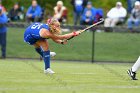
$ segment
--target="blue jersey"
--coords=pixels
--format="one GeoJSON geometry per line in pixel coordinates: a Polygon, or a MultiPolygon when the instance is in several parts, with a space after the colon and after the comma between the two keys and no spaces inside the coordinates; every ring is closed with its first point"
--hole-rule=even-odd
{"type": "Polygon", "coordinates": [[[50,29],[48,25],[47,24],[39,23],[38,22],[36,23],[31,24],[29,27],[28,26],[24,33],[24,41],[28,43],[29,44],[33,45],[34,44],[39,40],[45,39],[47,38],[43,38],[40,36],[40,32],[42,28],[44,28],[48,30],[49,32],[50,29]]]}
{"type": "MultiPolygon", "coordinates": [[[[8,19],[6,15],[5,14],[1,14],[0,17],[0,24],[4,24],[7,23],[8,19]]],[[[0,33],[3,33],[7,31],[7,27],[5,26],[0,26],[0,33]]]]}

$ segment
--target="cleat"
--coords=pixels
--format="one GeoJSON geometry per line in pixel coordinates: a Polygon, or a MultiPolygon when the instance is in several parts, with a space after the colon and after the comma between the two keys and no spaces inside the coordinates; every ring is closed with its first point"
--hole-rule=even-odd
{"type": "Polygon", "coordinates": [[[54,74],[55,72],[49,68],[43,71],[45,72],[43,73],[48,74],[54,74]]]}
{"type": "Polygon", "coordinates": [[[50,56],[52,57],[56,56],[56,53],[54,52],[50,52],[50,56]]]}
{"type": "Polygon", "coordinates": [[[127,70],[128,75],[130,76],[132,80],[139,80],[137,79],[136,78],[136,73],[131,70],[133,69],[128,69],[130,70],[127,70]]]}

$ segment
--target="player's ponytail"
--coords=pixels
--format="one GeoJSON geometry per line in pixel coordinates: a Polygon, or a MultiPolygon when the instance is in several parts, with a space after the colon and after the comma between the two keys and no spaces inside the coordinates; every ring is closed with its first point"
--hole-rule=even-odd
{"type": "Polygon", "coordinates": [[[50,31],[54,34],[58,34],[56,35],[61,34],[60,24],[58,20],[55,18],[51,18],[47,20],[47,24],[49,25],[50,29],[50,31]],[[58,25],[60,26],[55,26],[58,25]]]}

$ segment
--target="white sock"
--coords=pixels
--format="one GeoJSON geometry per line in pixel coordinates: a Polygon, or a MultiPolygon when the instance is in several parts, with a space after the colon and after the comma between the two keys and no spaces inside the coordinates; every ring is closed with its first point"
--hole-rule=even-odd
{"type": "Polygon", "coordinates": [[[132,67],[132,71],[135,72],[140,68],[140,55],[139,57],[135,63],[132,67]]]}

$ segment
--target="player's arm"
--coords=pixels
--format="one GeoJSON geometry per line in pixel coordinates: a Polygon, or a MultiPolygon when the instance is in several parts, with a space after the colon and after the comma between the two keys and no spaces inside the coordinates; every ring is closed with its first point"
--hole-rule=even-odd
{"type": "Polygon", "coordinates": [[[53,41],[59,44],[67,44],[67,40],[57,40],[53,39],[53,41]]]}
{"type": "Polygon", "coordinates": [[[62,40],[66,39],[77,36],[81,33],[77,32],[71,32],[73,33],[63,34],[65,35],[60,35],[50,34],[49,38],[54,39],[58,39],[62,40]]]}
{"type": "Polygon", "coordinates": [[[66,34],[62,35],[57,35],[53,34],[46,29],[42,29],[40,32],[40,36],[44,38],[51,38],[53,40],[62,40],[70,38],[74,36],[78,36],[80,33],[80,31],[78,31],[66,34]]]}

